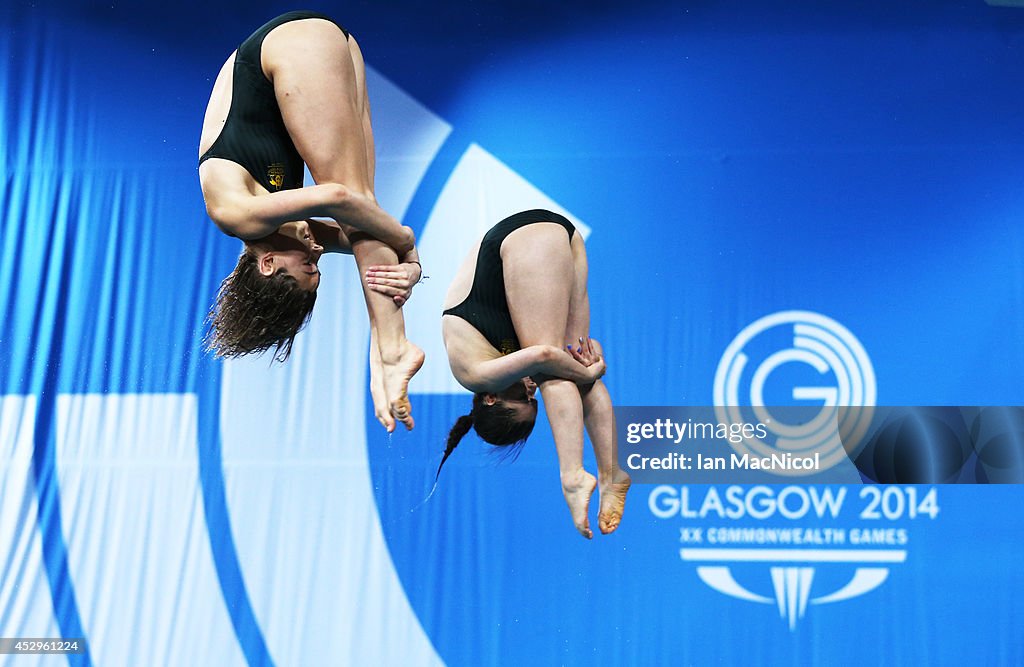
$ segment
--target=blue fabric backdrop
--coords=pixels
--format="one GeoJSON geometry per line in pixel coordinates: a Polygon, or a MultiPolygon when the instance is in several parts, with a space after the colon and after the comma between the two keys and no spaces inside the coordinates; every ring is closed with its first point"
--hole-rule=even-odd
{"type": "MultiPolygon", "coordinates": [[[[810,2],[594,3],[311,3],[351,28],[366,55],[378,153],[378,195],[383,207],[417,231],[428,275],[407,307],[408,334],[428,352],[428,363],[412,384],[417,430],[386,437],[367,403],[367,325],[351,258],[325,257],[317,311],[284,367],[260,359],[221,364],[200,353],[207,304],[240,248],[207,220],[196,174],[197,138],[211,84],[227,54],[256,26],[290,7],[272,2],[137,4],[14,1],[0,8],[0,156],[0,637],[86,637],[89,652],[74,656],[0,657],[2,664],[571,664],[754,663],[1020,664],[1024,663],[1021,486],[898,485],[887,495],[860,487],[634,487],[620,531],[587,543],[575,534],[560,494],[553,444],[544,418],[517,463],[498,465],[481,443],[467,439],[426,502],[448,428],[470,400],[449,376],[439,337],[439,308],[449,277],[475,237],[507,212],[541,206],[568,213],[588,237],[593,333],[607,349],[612,397],[620,405],[711,405],[718,364],[741,331],[764,316],[789,311],[822,315],[861,345],[879,405],[1012,405],[1024,403],[1024,225],[1024,10],[974,2],[906,1],[835,7],[810,2]],[[799,558],[748,559],[776,539],[803,540],[799,558]],[[811,492],[846,494],[831,510],[803,503],[811,492]]],[[[791,401],[793,386],[842,386],[837,369],[787,363],[765,387],[772,397],[791,401]]],[[[782,327],[746,349],[752,358],[793,346],[793,328],[782,327]]]]}

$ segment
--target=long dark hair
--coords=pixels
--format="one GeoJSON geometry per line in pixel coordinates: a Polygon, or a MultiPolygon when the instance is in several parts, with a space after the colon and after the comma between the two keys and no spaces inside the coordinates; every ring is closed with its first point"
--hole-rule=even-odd
{"type": "Polygon", "coordinates": [[[473,400],[473,406],[471,412],[458,418],[449,433],[444,454],[435,477],[435,482],[439,477],[442,467],[464,436],[473,428],[479,437],[489,444],[499,447],[516,447],[509,451],[515,456],[532,432],[535,424],[536,412],[533,419],[521,420],[517,411],[500,401],[490,405],[483,401],[484,393],[475,393],[473,400]]]}
{"type": "Polygon", "coordinates": [[[305,290],[283,267],[269,277],[259,272],[257,255],[247,246],[240,256],[234,270],[222,282],[208,316],[209,328],[205,339],[206,349],[214,352],[217,357],[235,358],[251,354],[260,354],[274,347],[274,360],[283,362],[290,355],[295,335],[308,323],[316,298],[316,290],[305,290]]]}

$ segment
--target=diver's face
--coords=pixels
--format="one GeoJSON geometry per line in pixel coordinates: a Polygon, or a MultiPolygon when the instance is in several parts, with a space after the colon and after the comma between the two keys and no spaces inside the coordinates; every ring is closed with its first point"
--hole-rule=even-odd
{"type": "Polygon", "coordinates": [[[308,224],[304,221],[285,223],[272,235],[264,240],[270,247],[266,258],[261,262],[260,269],[266,275],[272,275],[283,267],[289,275],[295,278],[302,289],[313,291],[318,288],[320,280],[318,261],[324,251],[324,247],[317,243],[308,224]]]}
{"type": "Polygon", "coordinates": [[[494,403],[500,401],[517,412],[522,420],[532,419],[536,417],[538,406],[534,395],[538,387],[530,377],[526,377],[494,395],[494,403]]]}

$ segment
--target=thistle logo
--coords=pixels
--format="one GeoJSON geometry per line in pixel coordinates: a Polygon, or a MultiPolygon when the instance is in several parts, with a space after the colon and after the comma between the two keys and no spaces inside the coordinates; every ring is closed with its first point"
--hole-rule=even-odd
{"type": "MultiPolygon", "coordinates": [[[[759,319],[742,330],[726,349],[716,371],[713,394],[716,418],[723,424],[744,422],[744,410],[753,412],[753,419],[765,425],[774,440],[773,445],[755,437],[744,437],[741,442],[731,443],[738,453],[762,457],[783,451],[798,457],[820,453],[820,472],[847,460],[847,453],[858,445],[871,421],[876,398],[875,376],[872,365],[863,347],[851,332],[834,320],[814,312],[794,311],[779,312],[759,319]],[[787,364],[804,364],[822,377],[832,376],[832,385],[793,386],[790,395],[766,403],[766,387],[770,377],[787,364]],[[803,401],[820,402],[821,408],[814,417],[801,424],[789,424],[772,414],[764,405],[784,405],[783,401],[803,401]],[[764,358],[751,374],[747,372],[753,354],[763,354],[764,358]],[[749,382],[749,395],[741,397],[740,386],[743,381],[749,382]],[[784,349],[778,349],[779,333],[786,334],[784,349]]],[[[787,475],[803,475],[815,472],[802,469],[779,470],[787,475]]]]}
{"type": "Polygon", "coordinates": [[[823,604],[843,601],[865,594],[881,585],[888,577],[889,569],[877,565],[905,562],[906,550],[826,549],[682,549],[680,553],[682,560],[692,562],[749,563],[773,563],[769,569],[775,599],[752,592],[737,582],[728,565],[699,565],[696,573],[708,586],[726,595],[748,601],[767,604],[775,603],[781,618],[787,620],[790,631],[795,630],[797,622],[805,615],[808,604],[823,604]],[[812,564],[838,563],[857,564],[853,576],[845,585],[831,593],[811,598],[810,593],[816,570],[812,564]]]}

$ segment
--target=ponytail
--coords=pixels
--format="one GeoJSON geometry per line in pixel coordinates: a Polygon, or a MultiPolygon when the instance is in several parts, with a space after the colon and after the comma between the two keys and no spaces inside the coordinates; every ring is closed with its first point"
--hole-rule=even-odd
{"type": "Polygon", "coordinates": [[[439,478],[441,468],[466,434],[472,427],[483,441],[501,448],[512,447],[504,450],[508,455],[517,456],[526,439],[532,433],[536,416],[536,403],[533,404],[533,413],[525,419],[515,410],[502,402],[490,405],[483,401],[484,393],[475,393],[473,400],[473,406],[469,414],[459,417],[449,433],[445,452],[435,476],[435,484],[439,478]]]}
{"type": "Polygon", "coordinates": [[[446,461],[462,439],[468,432],[474,423],[473,411],[468,414],[459,417],[453,426],[448,436],[446,447],[443,457],[437,471],[435,478],[435,484],[439,477],[441,469],[446,461]]]}

